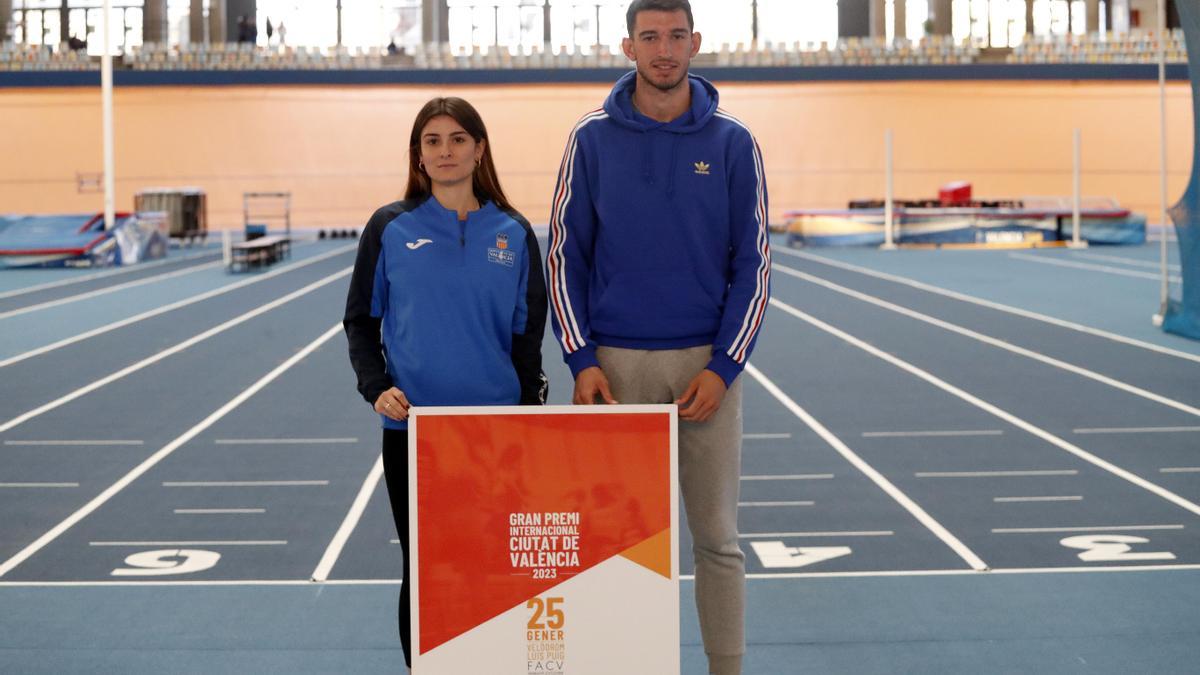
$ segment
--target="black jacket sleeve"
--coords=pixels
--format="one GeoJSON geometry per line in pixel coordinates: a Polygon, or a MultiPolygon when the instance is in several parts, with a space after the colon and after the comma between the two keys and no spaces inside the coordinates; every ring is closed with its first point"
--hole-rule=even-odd
{"type": "Polygon", "coordinates": [[[521,392],[520,405],[543,405],[548,397],[548,380],[543,372],[541,350],[547,314],[547,296],[540,249],[536,235],[526,219],[514,211],[509,211],[510,215],[523,226],[526,236],[527,257],[529,265],[526,298],[528,316],[524,332],[512,335],[512,359],[520,384],[521,392]]]}
{"type": "Polygon", "coordinates": [[[357,376],[357,389],[367,402],[373,404],[382,393],[395,385],[387,371],[381,336],[381,318],[371,316],[371,310],[377,264],[381,252],[383,230],[389,222],[406,209],[404,202],[397,202],[378,209],[368,222],[360,239],[357,256],[348,293],[343,324],[347,337],[351,364],[357,376]]]}

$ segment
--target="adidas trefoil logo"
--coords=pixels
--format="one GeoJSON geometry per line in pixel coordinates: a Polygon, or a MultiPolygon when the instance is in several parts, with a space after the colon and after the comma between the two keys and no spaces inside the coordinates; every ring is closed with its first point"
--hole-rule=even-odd
{"type": "Polygon", "coordinates": [[[694,163],[695,168],[694,173],[700,175],[710,175],[710,171],[711,165],[703,161],[694,163]]]}
{"type": "Polygon", "coordinates": [[[426,244],[433,243],[431,239],[421,238],[414,242],[407,242],[406,244],[407,248],[411,250],[415,250],[425,245],[426,244]]]}

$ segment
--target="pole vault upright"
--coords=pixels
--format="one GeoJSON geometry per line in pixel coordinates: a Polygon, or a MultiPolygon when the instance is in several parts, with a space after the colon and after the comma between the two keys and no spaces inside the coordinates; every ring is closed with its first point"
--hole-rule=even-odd
{"type": "Polygon", "coordinates": [[[115,220],[114,207],[114,148],[113,125],[113,82],[110,28],[111,0],[103,0],[102,11],[102,35],[103,51],[101,63],[103,160],[104,202],[104,230],[111,230],[115,220]]]}

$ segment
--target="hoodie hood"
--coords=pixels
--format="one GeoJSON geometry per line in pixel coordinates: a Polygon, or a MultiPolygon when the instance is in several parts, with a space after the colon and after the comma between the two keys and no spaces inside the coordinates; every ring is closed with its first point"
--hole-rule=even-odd
{"type": "MultiPolygon", "coordinates": [[[[691,91],[691,101],[689,109],[679,117],[668,122],[660,122],[644,115],[634,109],[632,98],[638,73],[634,70],[621,77],[617,82],[602,107],[611,120],[622,127],[642,133],[663,132],[669,134],[668,167],[674,167],[680,136],[697,132],[705,127],[717,111],[719,95],[715,87],[704,78],[688,74],[688,81],[691,91]]],[[[641,173],[643,178],[650,186],[657,183],[653,165],[654,143],[642,143],[641,173]]],[[[675,189],[674,172],[668,171],[666,177],[666,191],[668,196],[673,196],[675,189]]]]}
{"type": "Polygon", "coordinates": [[[689,110],[679,117],[669,122],[658,122],[634,110],[632,98],[637,78],[637,73],[635,69],[624,75],[618,80],[602,107],[612,120],[625,127],[641,131],[661,130],[681,134],[693,133],[706,125],[717,110],[719,97],[716,88],[706,80],[698,76],[689,74],[688,79],[691,91],[691,104],[689,110]]]}

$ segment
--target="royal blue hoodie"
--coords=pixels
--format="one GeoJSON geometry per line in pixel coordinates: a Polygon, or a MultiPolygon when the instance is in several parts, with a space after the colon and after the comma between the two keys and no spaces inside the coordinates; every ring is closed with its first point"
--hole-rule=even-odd
{"type": "Polygon", "coordinates": [[[572,130],[561,165],[552,205],[547,270],[553,328],[573,375],[596,364],[595,346],[658,350],[713,345],[713,356],[707,367],[730,385],[747,362],[763,320],[769,293],[770,257],[767,224],[767,193],[760,150],[748,127],[718,107],[718,92],[707,80],[690,75],[691,106],[681,117],[663,124],[639,113],[631,103],[637,74],[632,71],[619,80],[601,109],[584,116],[572,130]]]}

